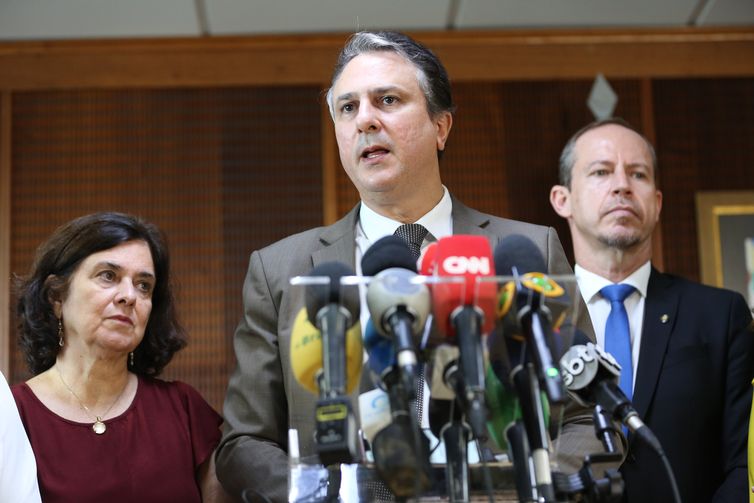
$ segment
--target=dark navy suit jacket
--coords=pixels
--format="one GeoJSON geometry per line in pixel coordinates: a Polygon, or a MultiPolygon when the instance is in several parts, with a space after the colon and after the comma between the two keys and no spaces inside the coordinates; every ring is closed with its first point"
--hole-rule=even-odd
{"type": "MultiPolygon", "coordinates": [[[[639,414],[659,439],[674,471],[683,502],[748,502],[746,449],[749,411],[752,401],[751,381],[754,376],[754,336],[751,312],[741,294],[692,282],[652,269],[648,286],[639,360],[633,396],[634,405],[639,414]]],[[[632,435],[628,456],[621,469],[626,485],[626,500],[631,503],[673,502],[666,474],[660,459],[632,435]]]]}

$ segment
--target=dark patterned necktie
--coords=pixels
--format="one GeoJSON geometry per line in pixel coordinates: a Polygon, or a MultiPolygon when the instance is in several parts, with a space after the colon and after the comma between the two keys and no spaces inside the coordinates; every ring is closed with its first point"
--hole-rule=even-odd
{"type": "MultiPolygon", "coordinates": [[[[421,252],[421,246],[429,231],[420,224],[403,224],[397,228],[394,234],[402,238],[407,244],[415,259],[419,259],[421,252]]],[[[415,403],[417,416],[420,425],[421,425],[423,406],[424,384],[425,380],[424,373],[424,366],[422,363],[419,368],[419,376],[417,384],[417,394],[415,403]]]]}
{"type": "Polygon", "coordinates": [[[416,259],[419,258],[421,251],[421,246],[428,233],[428,230],[420,224],[403,224],[397,228],[394,234],[402,238],[407,244],[410,250],[416,259]]]}

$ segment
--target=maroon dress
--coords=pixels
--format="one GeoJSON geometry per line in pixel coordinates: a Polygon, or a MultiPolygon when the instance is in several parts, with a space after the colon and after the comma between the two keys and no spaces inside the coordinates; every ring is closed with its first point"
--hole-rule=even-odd
{"type": "Polygon", "coordinates": [[[108,429],[101,435],[94,434],[91,423],[79,423],[62,418],[51,411],[37,398],[25,382],[13,386],[12,391],[36,458],[40,490],[44,503],[71,502],[102,502],[107,503],[130,502],[144,503],[159,502],[202,502],[195,471],[210,455],[219,442],[222,419],[194,389],[185,383],[139,377],[138,388],[133,402],[122,415],[104,421],[108,429]]]}

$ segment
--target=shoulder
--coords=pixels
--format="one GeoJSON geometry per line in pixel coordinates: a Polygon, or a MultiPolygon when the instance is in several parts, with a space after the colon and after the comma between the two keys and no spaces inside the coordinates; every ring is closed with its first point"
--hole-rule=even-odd
{"type": "Polygon", "coordinates": [[[139,390],[141,403],[147,403],[154,407],[169,407],[177,411],[181,411],[180,415],[187,414],[191,416],[197,413],[208,417],[212,420],[220,419],[219,415],[204,398],[199,391],[187,383],[180,381],[168,381],[156,378],[139,376],[139,390]]]}
{"type": "Polygon", "coordinates": [[[649,288],[655,295],[662,295],[664,290],[669,293],[673,292],[679,297],[683,309],[692,309],[697,313],[713,312],[716,318],[720,318],[724,310],[736,317],[742,317],[748,319],[752,318],[752,312],[743,296],[739,293],[728,289],[706,285],[678,276],[653,270],[650,277],[649,288]]]}
{"type": "Polygon", "coordinates": [[[321,245],[320,236],[327,227],[321,226],[290,235],[257,251],[263,258],[267,260],[293,253],[311,252],[311,250],[321,245]]]}
{"type": "Polygon", "coordinates": [[[453,200],[453,211],[454,223],[457,222],[478,226],[493,234],[500,236],[504,236],[512,234],[522,234],[530,236],[539,236],[546,237],[551,230],[550,227],[530,223],[522,221],[505,218],[483,212],[470,207],[454,197],[453,200]]]}
{"type": "Polygon", "coordinates": [[[704,298],[709,301],[713,300],[718,301],[733,302],[739,299],[743,300],[742,295],[731,290],[707,285],[672,274],[668,273],[662,273],[654,269],[650,278],[650,284],[653,282],[659,286],[663,286],[676,289],[689,296],[704,298]]]}
{"type": "Polygon", "coordinates": [[[178,380],[173,381],[169,381],[158,378],[143,376],[139,376],[139,386],[144,393],[162,396],[188,397],[193,399],[197,398],[204,401],[199,392],[189,384],[178,380]]]}

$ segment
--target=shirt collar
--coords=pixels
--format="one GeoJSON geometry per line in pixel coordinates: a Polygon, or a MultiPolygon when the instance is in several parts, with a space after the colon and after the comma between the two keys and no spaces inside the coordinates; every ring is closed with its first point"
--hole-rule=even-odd
{"type": "MultiPolygon", "coordinates": [[[[452,234],[452,200],[447,189],[443,185],[443,196],[437,205],[415,222],[424,226],[429,231],[426,240],[433,241],[452,234]]],[[[362,202],[359,212],[359,224],[364,235],[370,244],[387,235],[392,235],[401,223],[377,213],[362,202]]]]}
{"type": "MultiPolygon", "coordinates": [[[[587,270],[576,264],[574,268],[574,272],[583,298],[586,303],[592,302],[603,287],[614,284],[605,278],[587,270]]],[[[649,279],[651,272],[651,261],[647,262],[619,283],[631,284],[639,292],[642,297],[646,297],[649,279]]]]}

